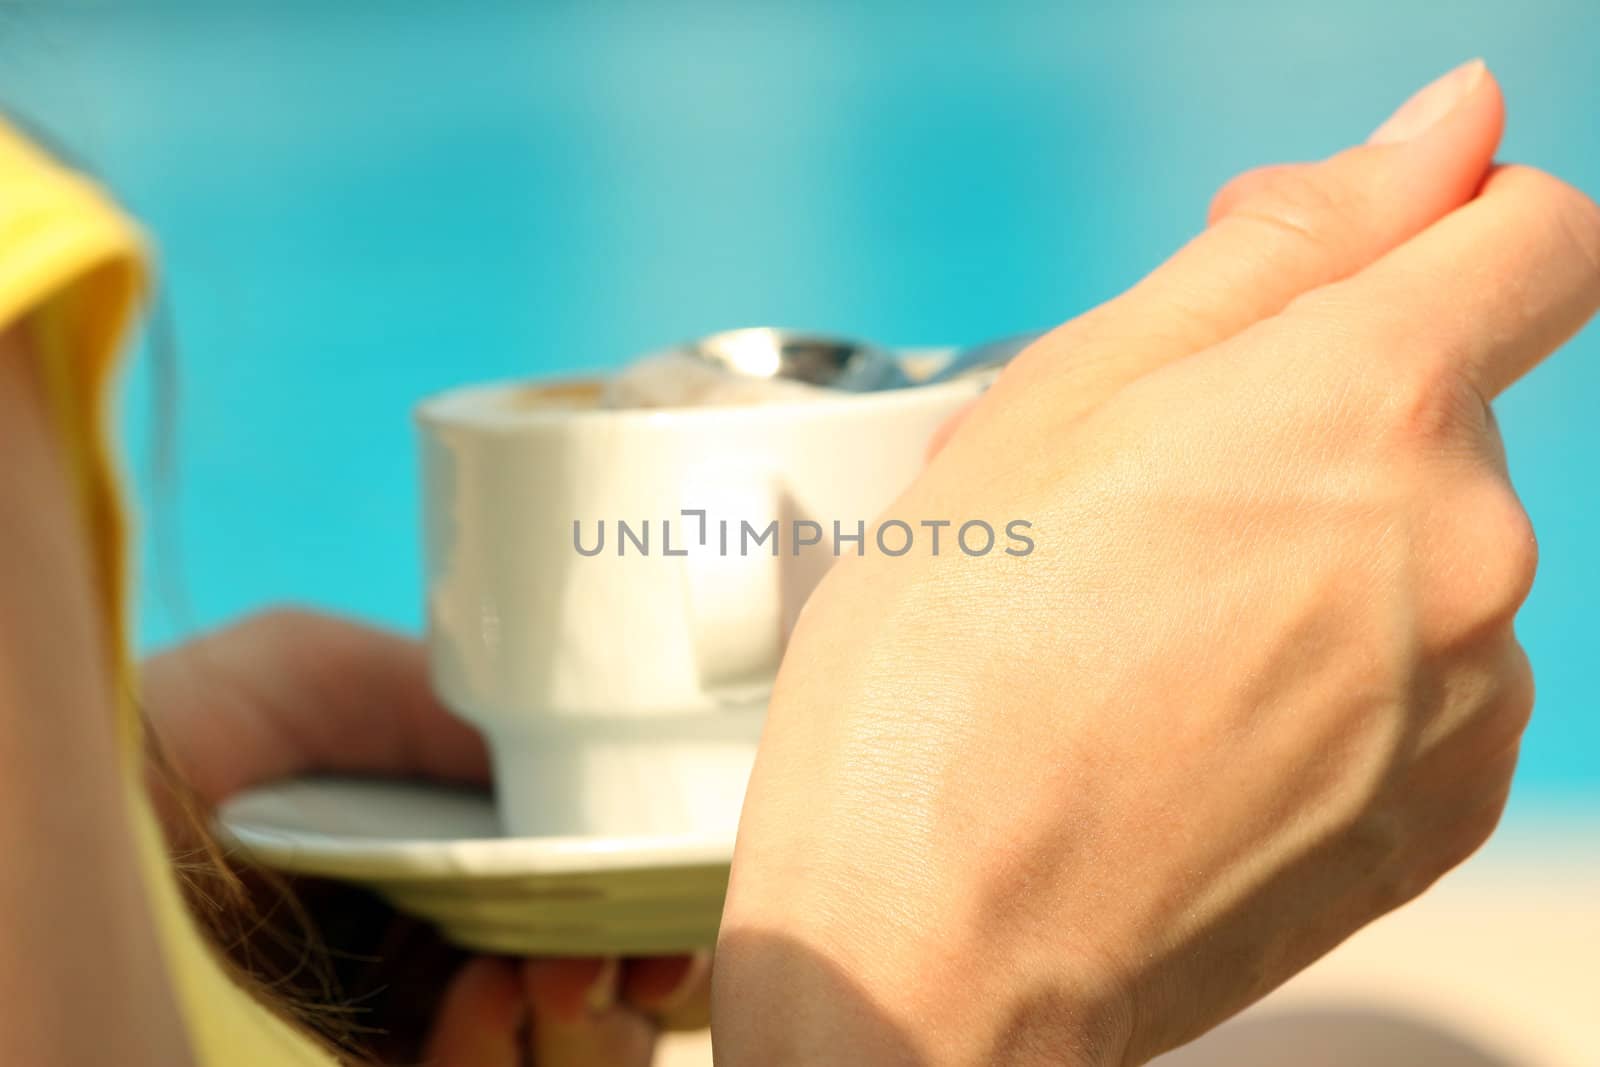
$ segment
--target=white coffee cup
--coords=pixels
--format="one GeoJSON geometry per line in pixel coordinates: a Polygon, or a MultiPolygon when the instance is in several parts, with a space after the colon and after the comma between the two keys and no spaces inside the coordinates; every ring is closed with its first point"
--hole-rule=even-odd
{"type": "Polygon", "coordinates": [[[445,703],[484,732],[492,753],[499,810],[507,833],[530,836],[731,833],[737,821],[774,673],[800,606],[832,561],[834,522],[845,535],[842,551],[857,551],[851,536],[864,524],[870,550],[874,521],[919,472],[931,433],[982,386],[968,379],[878,393],[832,395],[811,402],[645,410],[600,408],[601,382],[502,384],[457,389],[421,404],[428,642],[432,681],[445,703]],[[795,554],[793,542],[813,534],[810,521],[823,542],[795,554]],[[775,521],[778,553],[760,535],[775,521]]]}

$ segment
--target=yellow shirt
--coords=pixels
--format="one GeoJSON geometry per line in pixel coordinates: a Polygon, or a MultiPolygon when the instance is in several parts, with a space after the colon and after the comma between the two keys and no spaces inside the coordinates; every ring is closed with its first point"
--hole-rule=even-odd
{"type": "MultiPolygon", "coordinates": [[[[127,571],[121,494],[105,435],[110,373],[145,283],[146,257],[140,234],[90,181],[64,169],[0,122],[0,326],[25,322],[45,365],[48,392],[76,479],[79,504],[90,529],[93,561],[120,680],[130,681],[133,664],[125,624],[127,571]]],[[[312,1041],[286,1024],[230,979],[186,909],[154,815],[143,788],[140,724],[136,709],[124,699],[116,725],[124,757],[121,770],[153,921],[196,1063],[205,1067],[326,1067],[334,1061],[312,1041]]],[[[118,694],[131,693],[132,685],[121,684],[118,694]]]]}

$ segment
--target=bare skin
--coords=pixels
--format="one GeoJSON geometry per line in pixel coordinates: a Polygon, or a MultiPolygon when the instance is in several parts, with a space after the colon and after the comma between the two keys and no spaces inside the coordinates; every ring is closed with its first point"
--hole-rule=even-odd
{"type": "Polygon", "coordinates": [[[0,529],[0,775],[6,795],[0,809],[0,998],[0,1062],[64,1067],[102,1063],[115,1048],[120,1062],[141,1067],[174,1067],[190,1060],[148,915],[121,790],[113,729],[115,710],[103,623],[87,566],[87,549],[70,492],[63,452],[48,421],[34,359],[15,330],[0,335],[0,499],[6,502],[0,529]],[[93,1006],[94,1026],[83,1026],[85,1006],[93,1006]]]}
{"type": "MultiPolygon", "coordinates": [[[[179,1067],[190,1059],[148,916],[118,780],[113,701],[104,628],[60,445],[50,424],[33,356],[19,332],[0,335],[0,498],[12,502],[0,527],[0,774],[9,801],[0,805],[0,848],[9,859],[0,886],[0,1062],[49,1066],[105,1063],[179,1067]],[[94,1005],[95,1026],[81,1026],[84,1005],[94,1005]]],[[[259,617],[152,660],[142,692],[155,726],[203,801],[211,803],[260,780],[311,770],[409,774],[483,782],[488,774],[480,741],[431,699],[417,643],[376,630],[302,612],[278,612],[259,617]]],[[[704,1022],[707,965],[684,958],[638,962],[624,969],[602,960],[514,961],[484,958],[471,961],[444,988],[426,1052],[443,1067],[519,1067],[528,1041],[539,1065],[648,1064],[660,1024],[704,1022]]],[[[170,804],[161,804],[175,837],[186,830],[170,804]]]]}
{"type": "MultiPolygon", "coordinates": [[[[381,774],[483,785],[489,780],[486,754],[478,734],[446,711],[431,694],[421,645],[398,635],[313,612],[282,609],[259,614],[153,657],[143,666],[142,691],[149,718],[175,768],[207,807],[255,784],[303,773],[381,774]]],[[[649,1064],[659,1029],[705,1026],[709,988],[709,961],[684,957],[643,960],[560,959],[516,960],[479,956],[440,978],[434,1017],[421,1054],[444,1067],[521,1067],[526,1052],[539,1067],[624,1067],[649,1064]]],[[[174,835],[182,836],[186,827],[157,776],[151,784],[174,835]]]]}
{"type": "Polygon", "coordinates": [[[719,947],[713,1013],[719,1064],[1139,1064],[1200,1034],[1266,993],[1367,922],[1413,897],[1486,840],[1504,804],[1532,699],[1531,673],[1512,626],[1536,569],[1534,535],[1511,487],[1488,402],[1576,331],[1600,305],[1600,209],[1553,177],[1491,163],[1503,120],[1499,89],[1481,65],[1465,69],[1368,143],[1316,165],[1252,173],[1221,192],[1210,229],[1127,294],[1060,328],[1020,357],[949,435],[924,475],[889,512],[900,519],[1031,518],[1038,549],[1030,556],[846,557],[808,603],[782,668],[745,808],[719,947]]]}
{"type": "MultiPolygon", "coordinates": [[[[1580,326],[1600,301],[1600,213],[1578,193],[1533,170],[1490,167],[1502,120],[1498,88],[1480,69],[1439,114],[1318,166],[1256,172],[1222,192],[1211,229],[1129,294],[1067,325],[1023,356],[957,429],[895,511],[905,519],[1026,516],[1037,524],[1033,557],[852,559],[832,573],[806,610],[781,676],[745,814],[717,966],[717,1057],[725,1064],[1141,1063],[1236,1012],[1367,921],[1416,894],[1488,836],[1503,803],[1532,689],[1511,622],[1532,578],[1536,555],[1485,404],[1580,326]]],[[[105,644],[77,520],[26,347],[7,334],[0,352],[0,574],[0,850],[0,1005],[0,1062],[182,1066],[188,1057],[145,912],[117,776],[105,644]]],[[[482,756],[427,705],[413,646],[338,623],[280,616],[213,637],[210,660],[236,664],[235,687],[185,676],[181,659],[154,664],[144,695],[201,793],[214,800],[251,781],[313,767],[474,776],[482,756]],[[233,762],[206,748],[249,737],[256,751],[233,762]],[[352,703],[334,689],[386,697],[352,703]]],[[[615,1007],[587,1016],[577,995],[603,969],[599,960],[545,966],[477,960],[447,990],[430,1049],[441,1062],[471,1067],[517,1063],[520,1025],[531,1013],[546,1063],[643,1062],[662,990],[628,970],[615,1007]]]]}

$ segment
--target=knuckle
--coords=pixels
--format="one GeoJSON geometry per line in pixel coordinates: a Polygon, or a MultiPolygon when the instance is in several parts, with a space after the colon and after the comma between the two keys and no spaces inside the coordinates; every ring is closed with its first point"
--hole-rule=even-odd
{"type": "Polygon", "coordinates": [[[1383,885],[1385,910],[1392,910],[1418,897],[1446,874],[1458,867],[1485,845],[1498,827],[1509,798],[1515,753],[1468,777],[1465,784],[1471,789],[1464,797],[1465,802],[1441,823],[1431,820],[1412,835],[1406,857],[1399,863],[1397,873],[1383,885]]]}
{"type": "Polygon", "coordinates": [[[1492,836],[1499,824],[1509,798],[1510,783],[1508,777],[1495,790],[1488,799],[1475,809],[1463,815],[1442,842],[1439,876],[1458,867],[1478,851],[1492,836]]]}
{"type": "Polygon", "coordinates": [[[1304,293],[1291,301],[1279,318],[1336,338],[1347,358],[1340,362],[1341,406],[1355,421],[1355,427],[1378,443],[1409,455],[1419,448],[1463,450],[1490,429],[1491,417],[1486,400],[1462,369],[1470,363],[1444,336],[1419,334],[1393,316],[1372,313],[1369,297],[1345,280],[1304,293]]]}
{"type": "Polygon", "coordinates": [[[1509,800],[1520,751],[1519,746],[1511,745],[1483,767],[1477,778],[1480,799],[1463,818],[1463,851],[1453,858],[1453,866],[1464,860],[1490,839],[1498,826],[1509,800]]]}
{"type": "Polygon", "coordinates": [[[1424,641],[1435,651],[1468,650],[1480,657],[1485,642],[1510,640],[1515,617],[1531,591],[1538,566],[1538,548],[1531,520],[1504,478],[1481,476],[1471,477],[1463,487],[1428,494],[1431,521],[1427,606],[1423,616],[1424,641]]]}
{"type": "Polygon", "coordinates": [[[1518,757],[1523,736],[1532,718],[1535,700],[1534,675],[1526,653],[1514,638],[1509,638],[1498,645],[1503,650],[1462,728],[1462,746],[1459,750],[1476,770],[1468,777],[1480,787],[1497,785],[1510,780],[1518,757]]]}
{"type": "Polygon", "coordinates": [[[1565,191],[1564,205],[1559,211],[1557,217],[1566,235],[1572,242],[1587,268],[1591,285],[1600,288],[1600,206],[1584,194],[1564,183],[1559,183],[1565,191]]]}
{"type": "Polygon", "coordinates": [[[1224,183],[1213,196],[1208,211],[1208,222],[1213,223],[1231,213],[1241,204],[1249,200],[1262,185],[1272,180],[1275,173],[1286,168],[1279,166],[1263,166],[1240,172],[1224,183]]]}
{"type": "Polygon", "coordinates": [[[1523,648],[1513,640],[1511,644],[1511,655],[1505,669],[1500,698],[1496,703],[1493,713],[1500,728],[1499,732],[1505,743],[1503,747],[1513,753],[1512,758],[1523,734],[1531,721],[1535,702],[1536,685],[1531,663],[1523,648]]]}
{"type": "Polygon", "coordinates": [[[1485,611],[1491,620],[1508,624],[1527,598],[1535,580],[1539,559],[1537,539],[1531,519],[1508,484],[1496,479],[1493,489],[1483,495],[1471,517],[1479,538],[1476,548],[1484,577],[1481,594],[1485,611]]]}
{"type": "Polygon", "coordinates": [[[1382,433],[1390,442],[1400,444],[1407,451],[1419,447],[1431,450],[1458,446],[1465,435],[1485,429],[1488,421],[1487,408],[1482,396],[1460,371],[1461,361],[1443,347],[1423,345],[1411,352],[1399,354],[1388,374],[1375,376],[1373,381],[1382,392],[1376,403],[1382,433]]]}
{"type": "Polygon", "coordinates": [[[1244,198],[1256,172],[1246,171],[1234,176],[1219,187],[1212,197],[1207,212],[1208,224],[1214,223],[1230,213],[1234,205],[1244,198]]]}
{"type": "Polygon", "coordinates": [[[321,643],[327,635],[328,617],[302,605],[285,603],[271,605],[257,609],[226,626],[219,632],[225,639],[261,649],[286,650],[321,643]]]}
{"type": "Polygon", "coordinates": [[[1291,167],[1249,172],[1224,187],[1217,199],[1217,205],[1225,208],[1227,218],[1266,228],[1294,242],[1313,245],[1320,249],[1339,246],[1350,229],[1349,224],[1359,213],[1356,195],[1348,184],[1334,181],[1317,167],[1291,167]]]}
{"type": "Polygon", "coordinates": [[[1588,267],[1595,284],[1600,287],[1600,206],[1586,194],[1572,185],[1536,168],[1512,165],[1497,169],[1491,181],[1496,190],[1512,190],[1528,200],[1574,249],[1588,267]]]}
{"type": "Polygon", "coordinates": [[[1532,524],[1508,483],[1496,477],[1480,483],[1481,487],[1453,497],[1447,543],[1445,577],[1432,617],[1440,647],[1464,647],[1509,634],[1516,615],[1531,592],[1538,565],[1538,548],[1532,524]]]}

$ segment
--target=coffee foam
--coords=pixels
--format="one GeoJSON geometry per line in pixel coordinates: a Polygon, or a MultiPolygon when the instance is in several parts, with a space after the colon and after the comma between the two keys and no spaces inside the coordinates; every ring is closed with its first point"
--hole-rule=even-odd
{"type": "Polygon", "coordinates": [[[647,356],[633,362],[603,384],[598,406],[610,408],[657,408],[711,406],[736,406],[772,403],[808,402],[828,398],[830,390],[789,379],[759,378],[730,373],[692,354],[672,351],[647,356]]]}

